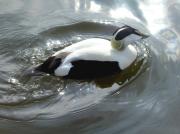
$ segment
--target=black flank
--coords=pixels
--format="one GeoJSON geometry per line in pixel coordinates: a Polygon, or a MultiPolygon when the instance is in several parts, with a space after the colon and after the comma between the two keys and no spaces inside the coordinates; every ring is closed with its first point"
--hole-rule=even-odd
{"type": "Polygon", "coordinates": [[[121,69],[119,67],[118,62],[112,61],[100,61],[88,60],[90,61],[84,60],[78,60],[80,61],[76,61],[72,62],[73,67],[70,70],[69,74],[63,78],[73,79],[86,80],[84,79],[88,80],[100,78],[108,76],[110,76],[117,73],[121,71],[121,69]]]}

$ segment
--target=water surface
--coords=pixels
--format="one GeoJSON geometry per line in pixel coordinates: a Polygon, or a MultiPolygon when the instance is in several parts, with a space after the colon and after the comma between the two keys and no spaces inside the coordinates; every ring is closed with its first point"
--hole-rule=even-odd
{"type": "Polygon", "coordinates": [[[116,134],[123,133],[148,133],[179,133],[179,126],[180,120],[177,116],[179,112],[179,81],[180,77],[179,66],[179,34],[178,19],[179,3],[175,1],[164,1],[160,0],[156,1],[133,1],[129,0],[125,2],[120,0],[107,1],[85,0],[61,1],[57,0],[44,2],[43,0],[38,1],[32,0],[28,1],[18,0],[0,0],[0,97],[0,132],[5,134],[18,133],[60,133],[65,134],[74,133],[107,134],[112,133],[116,134]],[[151,62],[143,72],[131,82],[123,86],[120,91],[118,85],[114,85],[110,88],[104,89],[97,89],[95,84],[86,82],[80,83],[69,80],[65,81],[59,78],[50,76],[38,77],[40,76],[26,78],[22,76],[22,72],[29,67],[40,63],[53,53],[62,48],[76,42],[87,38],[96,36],[109,38],[114,30],[119,26],[123,25],[124,23],[135,27],[142,30],[148,29],[151,34],[150,38],[142,44],[147,46],[151,52],[151,62]],[[151,12],[158,9],[156,16],[151,12]]]}

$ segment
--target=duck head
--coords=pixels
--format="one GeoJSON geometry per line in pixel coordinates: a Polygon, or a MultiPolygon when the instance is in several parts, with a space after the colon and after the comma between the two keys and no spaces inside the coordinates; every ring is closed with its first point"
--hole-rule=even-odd
{"type": "Polygon", "coordinates": [[[127,46],[125,45],[129,45],[127,44],[125,44],[123,40],[130,35],[133,34],[140,36],[143,38],[146,38],[150,36],[143,33],[136,29],[126,25],[125,26],[118,28],[113,34],[113,38],[112,36],[111,43],[112,47],[118,50],[124,50],[122,49],[127,46]]]}

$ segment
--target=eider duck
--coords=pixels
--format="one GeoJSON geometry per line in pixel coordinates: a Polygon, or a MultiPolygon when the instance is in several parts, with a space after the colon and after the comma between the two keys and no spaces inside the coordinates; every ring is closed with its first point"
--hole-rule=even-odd
{"type": "Polygon", "coordinates": [[[91,80],[104,77],[111,76],[122,71],[128,67],[134,62],[137,57],[137,51],[135,47],[131,44],[127,44],[126,39],[129,35],[134,34],[143,37],[141,38],[145,38],[149,37],[138,30],[129,26],[125,25],[125,26],[118,28],[113,34],[113,36],[111,40],[99,38],[93,38],[87,39],[71,45],[57,52],[51,56],[43,63],[36,67],[34,71],[40,72],[47,73],[51,75],[59,76],[66,79],[87,80],[91,80]]]}

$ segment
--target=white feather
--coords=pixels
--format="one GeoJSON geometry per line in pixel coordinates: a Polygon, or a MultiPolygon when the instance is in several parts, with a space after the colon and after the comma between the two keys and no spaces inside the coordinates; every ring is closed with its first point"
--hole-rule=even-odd
{"type": "Polygon", "coordinates": [[[119,63],[119,67],[122,69],[124,69],[128,67],[136,58],[137,56],[137,52],[134,46],[130,45],[127,46],[124,50],[120,51],[113,48],[112,49],[111,43],[109,40],[97,38],[92,38],[74,44],[60,51],[56,52],[53,56],[58,56],[60,53],[65,52],[71,52],[64,60],[63,58],[62,64],[55,70],[55,74],[58,76],[64,76],[68,74],[72,66],[71,62],[78,60],[87,60],[106,61],[116,61],[119,63]]]}

